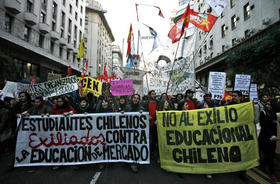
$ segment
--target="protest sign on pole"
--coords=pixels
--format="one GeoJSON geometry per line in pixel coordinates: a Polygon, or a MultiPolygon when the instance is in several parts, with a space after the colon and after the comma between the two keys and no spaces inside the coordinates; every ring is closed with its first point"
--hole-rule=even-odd
{"type": "Polygon", "coordinates": [[[258,102],[258,97],[257,84],[253,83],[251,83],[250,88],[250,101],[257,102],[258,102]]]}
{"type": "Polygon", "coordinates": [[[94,95],[98,97],[101,95],[102,95],[102,88],[103,82],[97,80],[91,77],[78,77],[79,83],[80,85],[81,83],[82,92],[82,96],[84,96],[88,94],[88,93],[92,93],[94,95]]]}
{"type": "Polygon", "coordinates": [[[56,96],[72,92],[78,89],[77,77],[74,75],[75,76],[71,76],[54,80],[53,81],[49,81],[42,83],[38,83],[30,86],[27,91],[32,97],[41,96],[45,98],[49,97],[56,96]]]}
{"type": "Polygon", "coordinates": [[[248,102],[240,104],[214,108],[210,108],[187,111],[157,111],[157,121],[159,148],[161,165],[162,168],[168,171],[183,173],[208,174],[233,172],[250,169],[259,165],[259,159],[258,146],[255,123],[254,122],[254,108],[252,102],[248,102]]]}
{"type": "Polygon", "coordinates": [[[209,91],[212,95],[213,99],[215,99],[219,100],[223,99],[224,95],[224,91],[226,86],[226,73],[222,72],[210,72],[209,75],[209,82],[208,93],[209,91]]]}
{"type": "Polygon", "coordinates": [[[48,73],[48,75],[47,80],[50,81],[61,78],[62,76],[62,74],[50,73],[48,73]]]}
{"type": "Polygon", "coordinates": [[[132,95],[133,93],[133,80],[129,79],[127,80],[121,80],[111,81],[111,92],[113,96],[119,96],[132,95]]]}
{"type": "Polygon", "coordinates": [[[242,95],[247,95],[248,97],[249,93],[249,89],[250,85],[251,75],[236,74],[235,77],[235,81],[234,90],[237,91],[241,91],[242,93],[242,95]]]}
{"type": "Polygon", "coordinates": [[[129,112],[125,113],[107,113],[85,114],[76,114],[68,116],[58,115],[52,115],[48,117],[35,116],[23,117],[20,122],[16,146],[15,167],[28,166],[71,165],[114,162],[121,162],[145,164],[150,164],[149,141],[149,116],[148,112],[138,113],[140,112],[129,112]]]}

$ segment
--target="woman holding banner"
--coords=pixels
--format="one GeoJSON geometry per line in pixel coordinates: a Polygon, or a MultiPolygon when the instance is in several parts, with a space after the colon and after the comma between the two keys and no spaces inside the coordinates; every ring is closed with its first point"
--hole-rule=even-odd
{"type": "Polygon", "coordinates": [[[88,113],[94,113],[94,109],[91,107],[87,98],[88,97],[82,97],[81,96],[79,105],[76,110],[77,114],[88,113]]]}
{"type": "Polygon", "coordinates": [[[54,114],[60,114],[67,115],[76,113],[75,109],[67,102],[66,102],[64,97],[63,96],[59,96],[57,99],[57,104],[56,104],[52,107],[53,109],[54,114]]]}

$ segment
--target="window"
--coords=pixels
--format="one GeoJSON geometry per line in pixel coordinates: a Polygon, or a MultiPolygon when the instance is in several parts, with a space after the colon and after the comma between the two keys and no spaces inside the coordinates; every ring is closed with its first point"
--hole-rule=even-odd
{"type": "Polygon", "coordinates": [[[74,31],[74,40],[76,40],[77,36],[77,26],[75,24],[74,31]]]}
{"type": "Polygon", "coordinates": [[[30,35],[31,29],[29,27],[25,26],[24,29],[24,40],[28,42],[30,39],[30,35]]]}
{"type": "Polygon", "coordinates": [[[41,35],[39,37],[39,47],[44,48],[44,37],[45,36],[41,35]]]}
{"type": "Polygon", "coordinates": [[[60,35],[62,39],[64,36],[64,29],[62,27],[60,33],[62,34],[60,35]]]}
{"type": "Polygon", "coordinates": [[[46,14],[45,13],[41,11],[40,16],[40,23],[45,23],[46,21],[46,14]]]}
{"type": "Polygon", "coordinates": [[[225,45],[222,45],[222,52],[226,51],[225,50],[225,45]]]}
{"type": "Polygon", "coordinates": [[[63,0],[63,6],[65,6],[65,1],[67,0],[63,0]]]}
{"type": "Polygon", "coordinates": [[[213,38],[211,38],[209,44],[209,49],[212,49],[213,47],[213,38]]]}
{"type": "Polygon", "coordinates": [[[80,0],[76,0],[76,5],[78,8],[78,1],[80,0]]]}
{"type": "Polygon", "coordinates": [[[236,0],[230,0],[231,9],[232,8],[235,6],[236,2],[236,0]]]}
{"type": "Polygon", "coordinates": [[[232,46],[235,46],[237,44],[237,40],[238,39],[234,38],[232,40],[232,46]]]}
{"type": "Polygon", "coordinates": [[[88,20],[86,18],[85,23],[85,25],[88,25],[88,20]]]}
{"type": "Polygon", "coordinates": [[[56,31],[56,22],[54,21],[52,21],[52,31],[56,31]]]}
{"type": "Polygon", "coordinates": [[[204,53],[208,52],[207,51],[207,45],[205,43],[203,47],[204,53]]]}
{"type": "Polygon", "coordinates": [[[81,5],[80,11],[81,9],[81,14],[83,14],[83,7],[81,5]]]}
{"type": "Polygon", "coordinates": [[[68,36],[67,40],[69,44],[71,41],[71,35],[68,35],[68,36]]]}
{"type": "Polygon", "coordinates": [[[65,14],[66,13],[62,12],[61,17],[61,27],[63,27],[64,29],[65,25],[65,14]]]}
{"type": "Polygon", "coordinates": [[[234,16],[232,16],[231,21],[231,25],[233,31],[236,27],[237,23],[237,18],[234,14],[234,16]]]}
{"type": "Polygon", "coordinates": [[[72,13],[72,6],[73,5],[69,4],[69,11],[71,15],[72,13]]]}
{"type": "Polygon", "coordinates": [[[27,0],[26,9],[27,12],[33,13],[34,3],[33,5],[33,0],[27,0]]]}
{"type": "Polygon", "coordinates": [[[201,57],[202,53],[201,49],[199,49],[199,57],[201,57]]]}
{"type": "Polygon", "coordinates": [[[68,25],[68,33],[72,34],[71,33],[72,27],[72,22],[69,18],[68,25]]]}
{"type": "Polygon", "coordinates": [[[80,18],[80,26],[82,26],[82,18],[80,18]]]}
{"type": "Polygon", "coordinates": [[[59,57],[62,58],[63,56],[63,46],[61,44],[59,47],[59,57]]]}
{"type": "Polygon", "coordinates": [[[222,25],[221,29],[222,37],[223,39],[225,37],[226,33],[226,29],[227,29],[225,25],[226,24],[222,25]]]}
{"type": "Polygon", "coordinates": [[[85,28],[85,34],[88,34],[88,30],[89,29],[85,28]]]}
{"type": "Polygon", "coordinates": [[[81,42],[82,38],[82,32],[80,30],[79,37],[79,42],[81,42]]]}
{"type": "Polygon", "coordinates": [[[73,54],[73,63],[75,63],[76,59],[76,54],[73,54]]]}
{"type": "Polygon", "coordinates": [[[51,41],[50,48],[51,53],[53,54],[54,53],[54,49],[55,43],[54,41],[51,41]]]}
{"type": "Polygon", "coordinates": [[[250,18],[250,7],[248,2],[244,7],[243,9],[244,11],[244,21],[245,21],[250,18]]]}
{"type": "Polygon", "coordinates": [[[69,60],[70,52],[71,51],[67,50],[67,54],[66,56],[67,62],[69,60]]]}
{"type": "Polygon", "coordinates": [[[9,16],[11,15],[6,14],[5,17],[5,30],[10,33],[12,32],[12,25],[13,17],[9,16]]]}
{"type": "Polygon", "coordinates": [[[245,33],[245,38],[248,38],[250,35],[250,30],[248,28],[246,31],[245,29],[244,35],[245,33]]]}
{"type": "Polygon", "coordinates": [[[77,42],[75,38],[74,43],[74,48],[78,47],[77,46],[77,42]]]}
{"type": "Polygon", "coordinates": [[[45,11],[46,13],[47,7],[47,0],[41,0],[41,9],[45,11]]]}
{"type": "Polygon", "coordinates": [[[52,18],[56,20],[57,14],[57,5],[54,1],[53,3],[52,10],[52,18]]]}
{"type": "Polygon", "coordinates": [[[75,20],[79,19],[78,18],[78,15],[76,11],[75,13],[75,20]]]}

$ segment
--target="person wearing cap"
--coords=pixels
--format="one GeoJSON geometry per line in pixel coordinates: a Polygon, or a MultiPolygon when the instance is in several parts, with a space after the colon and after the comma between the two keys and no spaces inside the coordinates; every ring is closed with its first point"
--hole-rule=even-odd
{"type": "Polygon", "coordinates": [[[208,92],[209,93],[205,93],[203,97],[203,99],[199,104],[199,109],[201,109],[215,107],[215,104],[213,100],[212,99],[212,94],[208,92]]]}
{"type": "Polygon", "coordinates": [[[189,89],[185,92],[185,97],[184,101],[187,102],[188,106],[188,110],[192,110],[197,108],[197,106],[194,102],[193,99],[193,95],[195,92],[193,90],[189,89]]]}

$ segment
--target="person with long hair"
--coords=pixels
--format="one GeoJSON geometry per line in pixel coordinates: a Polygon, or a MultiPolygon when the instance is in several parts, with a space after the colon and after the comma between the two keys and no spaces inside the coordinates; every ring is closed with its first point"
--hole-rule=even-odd
{"type": "Polygon", "coordinates": [[[56,104],[52,107],[54,114],[60,114],[67,115],[76,113],[75,109],[67,102],[63,96],[59,96],[57,99],[57,104],[56,104]]]}

